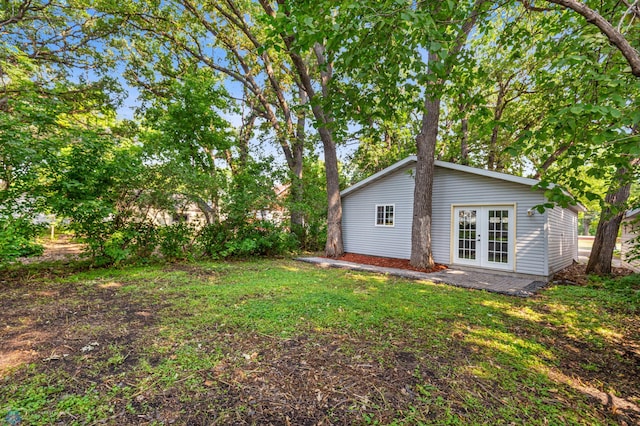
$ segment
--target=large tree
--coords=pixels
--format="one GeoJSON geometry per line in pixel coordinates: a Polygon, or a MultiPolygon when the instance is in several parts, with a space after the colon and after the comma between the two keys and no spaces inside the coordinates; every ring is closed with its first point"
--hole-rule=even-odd
{"type": "MultiPolygon", "coordinates": [[[[105,1],[95,3],[98,9],[113,18],[108,24],[120,28],[124,32],[112,42],[115,47],[128,53],[125,76],[131,84],[140,88],[148,97],[165,96],[163,86],[175,79],[182,79],[194,66],[207,68],[223,78],[240,104],[242,113],[240,160],[246,159],[248,145],[254,134],[253,129],[267,129],[280,148],[290,172],[293,207],[301,204],[304,195],[302,183],[307,97],[289,57],[267,45],[268,27],[261,18],[265,13],[257,3],[229,0],[204,4],[187,0],[171,0],[166,2],[119,4],[105,1]]],[[[291,212],[292,229],[300,229],[303,225],[303,215],[294,208],[291,212]]]]}
{"type": "Polygon", "coordinates": [[[588,263],[586,269],[587,273],[592,273],[600,275],[611,274],[613,252],[615,248],[620,226],[628,207],[627,202],[630,196],[632,182],[637,181],[638,171],[635,170],[640,162],[640,158],[634,158],[627,164],[618,166],[614,179],[604,200],[604,206],[598,223],[595,237],[588,263]]]}
{"type": "MultiPolygon", "coordinates": [[[[619,46],[601,35],[599,26],[584,26],[582,19],[567,11],[559,14],[564,24],[556,39],[553,55],[547,66],[536,73],[534,83],[549,101],[537,131],[533,132],[528,151],[540,159],[538,173],[545,183],[554,181],[564,184],[577,198],[598,202],[602,213],[587,271],[600,274],[610,272],[613,250],[624,210],[628,208],[629,186],[637,178],[638,156],[637,144],[640,139],[636,131],[639,123],[640,81],[633,73],[629,73],[629,58],[620,54],[619,46]],[[607,194],[592,185],[593,179],[603,183],[607,194]]],[[[607,10],[607,15],[620,20],[619,28],[629,37],[637,30],[625,25],[627,19],[638,19],[624,14],[620,18],[618,5],[602,4],[602,10],[607,10]]],[[[550,199],[560,203],[566,203],[566,197],[557,189],[549,193],[550,199]]],[[[637,44],[637,37],[629,38],[637,44]]]]}
{"type": "Polygon", "coordinates": [[[416,166],[413,216],[411,264],[418,267],[428,268],[433,266],[430,235],[431,219],[431,200],[435,151],[440,122],[441,100],[452,68],[457,62],[475,23],[489,8],[489,2],[479,1],[439,3],[403,1],[365,2],[346,1],[323,4],[319,7],[331,14],[332,19],[323,33],[331,35],[331,45],[336,56],[336,72],[345,83],[343,103],[361,105],[365,112],[361,125],[367,125],[366,111],[374,111],[391,120],[399,109],[418,113],[421,118],[418,133],[414,136],[418,161],[416,166]]]}
{"type": "MultiPolygon", "coordinates": [[[[95,16],[87,12],[85,3],[80,1],[51,1],[22,0],[4,2],[0,11],[0,125],[0,221],[3,229],[17,235],[24,230],[30,235],[34,215],[51,210],[52,202],[60,198],[60,193],[52,190],[45,176],[47,167],[55,162],[57,155],[90,133],[94,136],[101,132],[89,131],[93,124],[89,117],[100,120],[112,116],[117,86],[112,78],[105,77],[104,73],[112,62],[109,54],[97,48],[97,41],[108,34],[108,30],[92,25],[95,16]],[[19,220],[21,227],[4,226],[19,220]]],[[[15,235],[9,235],[9,240],[15,239],[15,235]]],[[[8,241],[1,235],[0,240],[8,241]]]]}
{"type": "MultiPolygon", "coordinates": [[[[303,4],[298,4],[294,1],[278,0],[275,5],[266,0],[260,0],[261,5],[272,21],[297,74],[299,80],[309,100],[315,121],[319,137],[323,144],[328,208],[327,217],[327,239],[324,253],[331,257],[340,257],[344,252],[342,236],[342,210],[340,194],[338,164],[334,126],[335,120],[330,108],[326,108],[326,102],[331,95],[333,74],[333,65],[326,48],[326,41],[323,36],[319,38],[312,37],[301,40],[297,39],[296,29],[310,20],[322,18],[315,6],[312,10],[315,14],[309,14],[310,10],[303,4]],[[314,82],[314,69],[318,80],[314,82]]],[[[330,20],[330,16],[324,16],[330,20]]]]}

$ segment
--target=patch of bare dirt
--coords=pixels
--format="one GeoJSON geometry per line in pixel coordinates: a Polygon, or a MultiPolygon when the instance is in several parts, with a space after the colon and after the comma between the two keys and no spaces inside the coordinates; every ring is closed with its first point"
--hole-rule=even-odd
{"type": "Polygon", "coordinates": [[[441,271],[447,269],[447,266],[440,264],[435,264],[434,268],[430,269],[417,268],[410,265],[409,260],[384,257],[381,257],[366,255],[351,253],[346,253],[336,260],[339,260],[375,266],[402,269],[428,273],[441,271]]]}
{"type": "Polygon", "coordinates": [[[2,328],[0,328],[0,379],[8,372],[19,366],[38,361],[56,368],[72,368],[76,374],[80,372],[74,362],[69,361],[80,356],[85,360],[93,358],[108,344],[130,346],[144,329],[155,322],[155,315],[158,305],[143,306],[133,301],[130,295],[120,294],[121,285],[116,283],[107,283],[96,285],[85,298],[81,293],[87,290],[68,285],[23,281],[20,286],[2,286],[0,301],[0,312],[2,312],[2,328]]]}
{"type": "MultiPolygon", "coordinates": [[[[375,413],[375,418],[384,423],[392,421],[399,408],[422,404],[415,385],[433,386],[435,395],[445,396],[450,387],[442,373],[431,371],[425,364],[426,359],[407,352],[391,351],[374,360],[367,343],[344,336],[301,336],[285,340],[269,336],[244,334],[224,337],[227,356],[212,370],[202,371],[201,378],[208,390],[203,393],[191,395],[190,404],[193,408],[186,424],[238,424],[309,425],[362,424],[363,415],[375,413]],[[343,351],[345,346],[350,348],[349,352],[343,351]],[[233,411],[225,414],[226,407],[233,411]],[[243,407],[240,415],[237,407],[243,407]]],[[[161,408],[148,419],[169,420],[173,407],[180,406],[180,398],[185,396],[178,392],[160,395],[151,393],[145,395],[151,405],[161,408]]],[[[441,412],[433,408],[430,418],[435,421],[441,412]]],[[[182,414],[180,422],[187,420],[182,414]]]]}

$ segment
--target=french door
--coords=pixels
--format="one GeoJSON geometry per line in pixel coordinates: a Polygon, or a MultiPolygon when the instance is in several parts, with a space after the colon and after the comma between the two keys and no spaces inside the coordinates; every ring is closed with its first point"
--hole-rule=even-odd
{"type": "Polygon", "coordinates": [[[514,206],[462,206],[454,208],[454,218],[453,223],[454,227],[453,262],[457,264],[512,270],[513,266],[515,235],[514,206]]]}

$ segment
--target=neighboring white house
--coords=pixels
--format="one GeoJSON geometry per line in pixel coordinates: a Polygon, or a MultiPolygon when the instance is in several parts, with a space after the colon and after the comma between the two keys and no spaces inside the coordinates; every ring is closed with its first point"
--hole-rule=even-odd
{"type": "Polygon", "coordinates": [[[631,210],[626,213],[622,223],[621,242],[621,260],[622,266],[632,269],[635,271],[640,271],[640,259],[630,260],[628,259],[633,256],[632,252],[634,239],[638,239],[640,235],[640,208],[631,210]]]}
{"type": "MultiPolygon", "coordinates": [[[[546,279],[578,259],[577,231],[578,227],[577,213],[585,208],[579,205],[568,208],[555,207],[539,214],[533,207],[547,202],[543,190],[533,190],[536,180],[436,160],[433,192],[432,247],[435,262],[460,267],[488,269],[535,276],[541,279],[546,279]]],[[[342,191],[343,227],[344,248],[346,252],[405,259],[410,258],[415,166],[416,156],[410,156],[342,191]]]]}

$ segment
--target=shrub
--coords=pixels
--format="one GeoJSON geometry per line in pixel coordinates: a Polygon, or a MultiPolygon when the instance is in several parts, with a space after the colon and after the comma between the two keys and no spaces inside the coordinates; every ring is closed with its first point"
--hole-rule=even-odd
{"type": "Polygon", "coordinates": [[[197,243],[200,253],[213,259],[218,259],[224,257],[223,254],[225,252],[227,243],[234,238],[232,230],[220,223],[213,223],[202,228],[198,234],[197,239],[197,243]]]}
{"type": "Polygon", "coordinates": [[[159,233],[158,229],[154,224],[146,222],[134,224],[135,230],[135,236],[133,240],[133,252],[135,256],[141,259],[145,259],[151,257],[157,248],[159,240],[159,233]]]}
{"type": "Polygon", "coordinates": [[[35,224],[28,218],[7,216],[0,219],[0,265],[10,261],[18,257],[33,256],[41,255],[43,251],[43,246],[36,243],[35,239],[43,225],[35,224]]]}
{"type": "Polygon", "coordinates": [[[167,226],[161,227],[158,234],[159,238],[159,246],[160,252],[166,260],[171,261],[185,260],[193,257],[192,250],[195,233],[195,228],[187,223],[182,222],[167,226]]]}
{"type": "Polygon", "coordinates": [[[154,253],[158,245],[158,230],[153,224],[144,222],[137,222],[125,223],[118,226],[112,222],[106,221],[94,226],[94,232],[84,231],[81,235],[82,240],[86,243],[93,258],[97,265],[106,265],[117,264],[135,258],[143,259],[148,258],[154,253]]]}
{"type": "Polygon", "coordinates": [[[296,237],[285,229],[266,221],[257,221],[233,225],[229,222],[209,225],[202,229],[198,237],[199,245],[203,254],[214,259],[234,257],[241,258],[255,256],[270,256],[286,254],[298,248],[298,241],[296,237]]]}
{"type": "Polygon", "coordinates": [[[125,230],[119,230],[108,236],[108,238],[104,241],[101,254],[101,258],[97,259],[99,264],[103,262],[109,264],[117,264],[129,258],[131,253],[131,244],[132,236],[125,230]]]}

